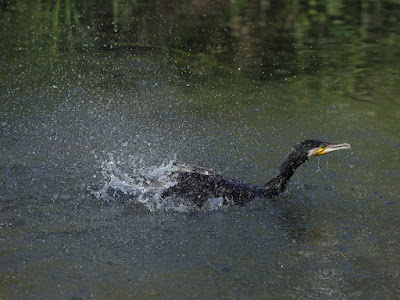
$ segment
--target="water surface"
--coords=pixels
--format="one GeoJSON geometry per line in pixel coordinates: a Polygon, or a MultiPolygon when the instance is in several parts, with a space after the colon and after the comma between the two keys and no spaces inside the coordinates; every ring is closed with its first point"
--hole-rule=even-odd
{"type": "Polygon", "coordinates": [[[110,6],[82,4],[74,1],[53,3],[42,1],[35,5],[6,3],[1,11],[0,102],[0,297],[5,299],[48,298],[82,299],[167,298],[323,298],[396,298],[399,293],[399,223],[400,128],[398,22],[400,10],[396,2],[364,3],[345,6],[341,2],[287,5],[260,1],[259,7],[238,2],[215,4],[199,2],[170,4],[115,1],[110,6]],[[170,206],[154,206],[151,197],[144,202],[103,201],[91,195],[90,188],[109,184],[112,176],[122,177],[106,168],[112,163],[129,176],[139,170],[155,177],[164,166],[175,160],[198,165],[259,185],[271,177],[293,144],[307,138],[350,143],[353,150],[337,152],[312,160],[298,169],[284,194],[270,201],[258,199],[251,203],[214,210],[177,209],[170,206]]]}

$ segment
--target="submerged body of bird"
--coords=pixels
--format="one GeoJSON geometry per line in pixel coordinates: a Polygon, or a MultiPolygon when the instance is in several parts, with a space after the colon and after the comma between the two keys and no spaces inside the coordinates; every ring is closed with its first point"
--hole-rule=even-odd
{"type": "Polygon", "coordinates": [[[176,197],[183,198],[201,208],[208,199],[219,198],[222,200],[222,204],[232,204],[243,203],[251,200],[256,197],[268,198],[278,195],[284,191],[287,183],[299,166],[311,158],[331,152],[343,149],[351,149],[350,144],[344,143],[328,143],[315,140],[306,140],[295,145],[280,166],[276,175],[263,186],[256,186],[239,180],[234,178],[225,177],[217,173],[212,172],[201,167],[193,166],[189,166],[177,163],[175,165],[177,169],[177,183],[164,191],[161,197],[176,197]]]}
{"type": "MultiPolygon", "coordinates": [[[[109,186],[103,190],[108,198],[124,201],[133,199],[137,199],[143,203],[143,195],[148,195],[147,191],[154,191],[153,195],[163,202],[168,203],[185,203],[200,208],[204,207],[205,203],[214,201],[217,207],[222,205],[244,203],[257,197],[266,198],[276,196],[284,191],[287,183],[299,166],[311,158],[334,151],[351,148],[350,144],[344,143],[339,144],[322,142],[317,140],[306,140],[295,145],[288,154],[285,159],[279,167],[275,176],[262,186],[253,185],[234,178],[230,178],[197,166],[190,166],[174,162],[166,173],[159,177],[144,176],[143,174],[136,174],[129,178],[130,185],[126,186],[126,180],[121,180],[124,184],[123,188],[109,186]]],[[[157,206],[163,206],[159,202],[157,206]]]]}

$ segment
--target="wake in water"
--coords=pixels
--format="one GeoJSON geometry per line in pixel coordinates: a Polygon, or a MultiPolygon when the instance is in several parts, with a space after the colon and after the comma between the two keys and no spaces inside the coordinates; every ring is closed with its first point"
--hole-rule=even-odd
{"type": "MultiPolygon", "coordinates": [[[[102,173],[105,179],[105,183],[101,189],[92,192],[92,195],[101,200],[107,202],[118,202],[122,203],[131,202],[141,203],[147,207],[150,211],[161,210],[165,210],[188,211],[198,209],[194,203],[185,199],[172,196],[165,197],[163,194],[167,189],[176,185],[179,168],[175,165],[176,161],[175,159],[157,166],[149,166],[151,167],[139,166],[144,163],[132,157],[129,158],[128,162],[122,163],[116,160],[112,154],[109,154],[109,160],[103,163],[102,168],[102,173]]],[[[216,198],[214,199],[209,199],[207,204],[201,209],[218,209],[222,204],[222,199],[216,198]]]]}

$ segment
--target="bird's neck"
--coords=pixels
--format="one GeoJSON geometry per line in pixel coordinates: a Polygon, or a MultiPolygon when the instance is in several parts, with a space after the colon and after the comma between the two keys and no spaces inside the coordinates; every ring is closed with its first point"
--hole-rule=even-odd
{"type": "Polygon", "coordinates": [[[300,159],[296,157],[294,153],[289,153],[287,157],[279,167],[276,175],[263,186],[264,190],[268,191],[272,194],[278,194],[284,191],[287,183],[294,173],[299,166],[308,159],[300,159]]]}

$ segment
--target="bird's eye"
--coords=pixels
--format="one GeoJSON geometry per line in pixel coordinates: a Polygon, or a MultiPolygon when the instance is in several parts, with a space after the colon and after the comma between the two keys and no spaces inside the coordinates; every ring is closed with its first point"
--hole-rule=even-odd
{"type": "Polygon", "coordinates": [[[327,146],[325,144],[321,144],[320,147],[321,148],[323,149],[327,146]]]}

